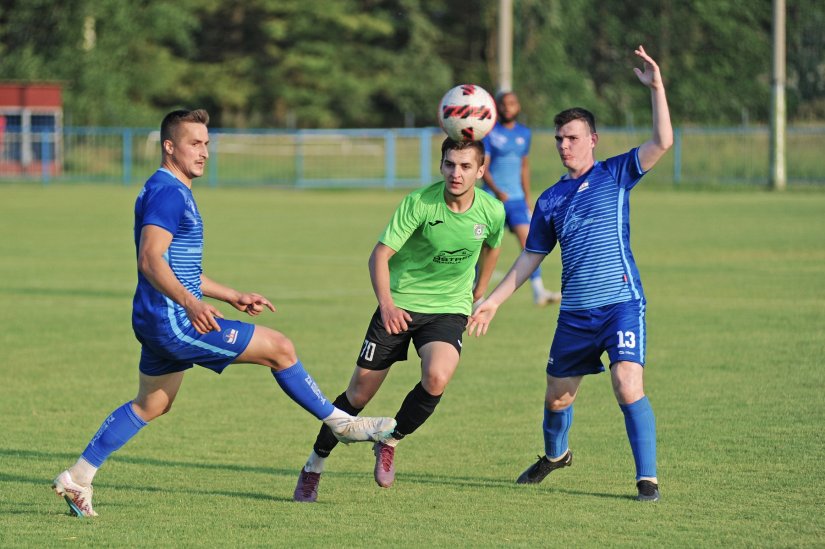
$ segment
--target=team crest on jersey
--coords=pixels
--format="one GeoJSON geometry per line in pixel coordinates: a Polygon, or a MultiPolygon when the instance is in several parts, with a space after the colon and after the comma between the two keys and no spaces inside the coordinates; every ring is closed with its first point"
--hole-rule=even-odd
{"type": "Polygon", "coordinates": [[[578,187],[577,192],[581,192],[589,188],[589,182],[586,180],[578,187]]]}
{"type": "Polygon", "coordinates": [[[238,332],[236,329],[230,329],[223,332],[223,339],[226,343],[230,344],[234,344],[237,340],[238,332]]]}
{"type": "Polygon", "coordinates": [[[484,224],[475,224],[474,226],[473,233],[475,238],[478,239],[483,238],[485,233],[486,225],[484,224]]]}

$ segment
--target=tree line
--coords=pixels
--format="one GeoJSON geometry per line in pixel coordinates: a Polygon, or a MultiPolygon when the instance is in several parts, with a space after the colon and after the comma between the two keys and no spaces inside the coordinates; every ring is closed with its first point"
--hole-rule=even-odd
{"type": "MultiPolygon", "coordinates": [[[[473,82],[495,92],[497,88],[497,0],[135,0],[0,0],[0,80],[54,80],[64,83],[64,117],[67,125],[155,126],[163,113],[175,107],[207,107],[217,127],[391,127],[436,125],[436,107],[442,94],[455,84],[473,82]]],[[[676,124],[724,125],[766,122],[770,111],[772,6],[770,0],[514,0],[513,86],[522,99],[524,117],[531,125],[549,127],[557,110],[580,105],[596,112],[602,125],[643,125],[649,121],[649,99],[633,76],[633,47],[642,43],[662,68],[676,124]]],[[[825,4],[819,0],[787,0],[788,115],[793,121],[825,121],[825,4]]]]}

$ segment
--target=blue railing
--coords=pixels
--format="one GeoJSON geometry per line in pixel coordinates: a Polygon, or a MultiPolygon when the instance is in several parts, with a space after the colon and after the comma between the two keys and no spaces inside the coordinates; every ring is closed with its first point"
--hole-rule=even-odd
{"type": "MultiPolygon", "coordinates": [[[[232,130],[219,128],[210,130],[210,157],[205,178],[208,185],[263,185],[305,188],[322,187],[414,187],[436,180],[439,176],[438,160],[443,133],[437,128],[324,130],[232,130]]],[[[117,182],[127,185],[140,184],[160,163],[159,131],[146,128],[66,127],[60,133],[51,128],[36,128],[24,139],[21,133],[7,130],[0,138],[0,179],[19,180],[81,182],[117,182]]],[[[659,182],[676,185],[711,182],[767,183],[769,170],[768,159],[769,134],[767,128],[676,128],[673,151],[663,159],[652,175],[659,182]]],[[[792,127],[787,130],[787,170],[789,183],[825,183],[825,170],[820,161],[821,151],[825,150],[825,127],[792,127]]],[[[534,181],[552,183],[562,171],[554,148],[554,131],[546,129],[536,129],[530,154],[534,181]]],[[[607,128],[600,131],[599,157],[605,157],[625,151],[649,138],[649,129],[607,128]]]]}

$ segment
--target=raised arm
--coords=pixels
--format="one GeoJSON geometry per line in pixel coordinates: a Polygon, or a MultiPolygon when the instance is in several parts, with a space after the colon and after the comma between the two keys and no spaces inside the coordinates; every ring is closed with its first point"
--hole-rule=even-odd
{"type": "Polygon", "coordinates": [[[641,82],[651,90],[653,133],[651,139],[641,145],[638,152],[641,168],[646,171],[652,168],[673,144],[673,133],[664,85],[659,67],[653,59],[645,52],[644,48],[640,45],[634,52],[644,63],[644,70],[634,67],[634,72],[641,82]]]}

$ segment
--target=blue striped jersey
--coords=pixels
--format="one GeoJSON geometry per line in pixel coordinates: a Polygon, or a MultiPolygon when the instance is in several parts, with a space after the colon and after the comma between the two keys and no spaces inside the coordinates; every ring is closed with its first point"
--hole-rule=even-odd
{"type": "MultiPolygon", "coordinates": [[[[506,193],[509,199],[517,199],[524,198],[521,175],[522,159],[529,154],[531,142],[531,130],[523,125],[518,123],[511,129],[497,122],[493,129],[483,140],[486,154],[490,156],[490,163],[487,168],[497,188],[506,193]]],[[[484,189],[489,192],[489,188],[485,185],[484,189]]]]}
{"type": "MultiPolygon", "coordinates": [[[[203,223],[191,190],[166,169],[161,168],[152,175],[139,193],[135,205],[134,239],[137,251],[139,247],[141,231],[145,225],[154,225],[162,228],[173,235],[171,243],[165,254],[164,258],[181,284],[198,299],[202,299],[201,284],[203,246],[203,223]]],[[[190,325],[185,309],[154,288],[142,273],[138,270],[138,281],[133,301],[133,311],[132,320],[135,331],[146,337],[165,337],[173,327],[190,325]]]]}
{"type": "Polygon", "coordinates": [[[547,254],[559,243],[561,250],[562,278],[562,300],[560,308],[564,310],[588,309],[621,302],[644,299],[643,290],[634,258],[630,248],[629,205],[628,194],[644,174],[639,164],[637,148],[627,153],[598,162],[581,177],[574,179],[565,176],[541,194],[536,203],[525,248],[531,252],[547,254]]]}

